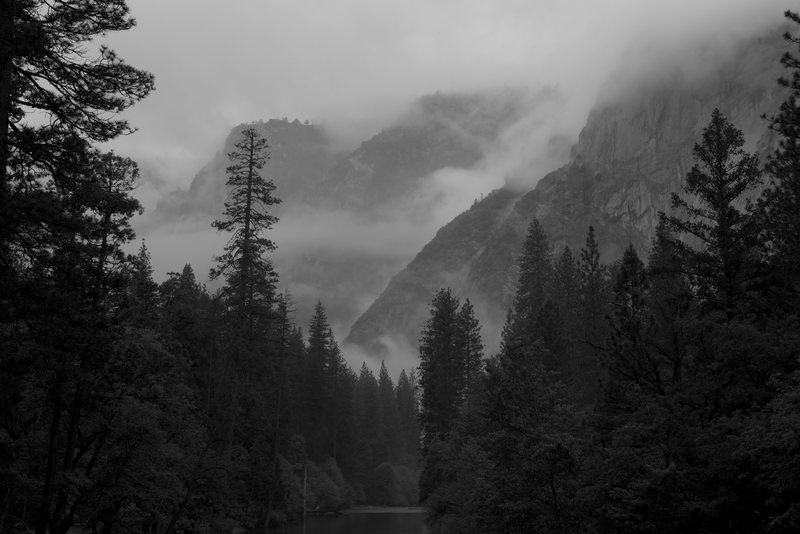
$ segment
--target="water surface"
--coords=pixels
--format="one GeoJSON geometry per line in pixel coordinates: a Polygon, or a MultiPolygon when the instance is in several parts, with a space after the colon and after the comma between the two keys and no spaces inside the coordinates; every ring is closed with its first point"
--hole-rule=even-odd
{"type": "MultiPolygon", "coordinates": [[[[424,512],[418,509],[396,509],[387,508],[383,509],[350,510],[338,516],[307,517],[305,534],[427,534],[427,530],[424,524],[424,512]]],[[[303,534],[303,524],[295,524],[278,531],[282,534],[303,534]]]]}

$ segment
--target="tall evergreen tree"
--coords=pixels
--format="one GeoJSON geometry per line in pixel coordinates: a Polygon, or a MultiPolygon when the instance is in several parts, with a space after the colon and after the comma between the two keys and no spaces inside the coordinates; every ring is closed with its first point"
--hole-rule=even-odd
{"type": "Polygon", "coordinates": [[[475,314],[474,309],[469,299],[465,299],[458,312],[456,319],[458,323],[458,333],[456,350],[460,354],[463,361],[461,365],[463,377],[461,386],[462,394],[462,402],[477,402],[476,394],[480,391],[484,365],[484,347],[481,335],[481,326],[475,314]]]}
{"type": "Polygon", "coordinates": [[[730,316],[733,307],[754,283],[759,275],[760,246],[758,218],[749,202],[743,211],[737,205],[747,193],[757,188],[762,181],[757,156],[743,152],[744,136],[715,108],[699,143],[695,144],[694,153],[697,161],[687,176],[686,192],[695,197],[697,204],[673,194],[673,207],[686,215],[686,219],[676,215],[667,217],[671,230],[698,240],[700,248],[683,247],[684,252],[699,295],[710,308],[726,310],[730,316]]]}
{"type": "Polygon", "coordinates": [[[599,244],[596,239],[594,228],[590,226],[587,235],[585,247],[581,251],[579,264],[580,286],[580,310],[578,316],[581,322],[574,366],[575,373],[573,378],[575,392],[580,403],[589,404],[596,399],[599,375],[599,360],[605,335],[607,309],[609,299],[608,268],[600,262],[599,244]]]}
{"type": "Polygon", "coordinates": [[[211,223],[214,228],[231,234],[222,254],[215,258],[217,265],[210,272],[211,279],[224,276],[227,282],[221,290],[224,328],[221,332],[222,347],[219,384],[216,389],[219,395],[218,429],[224,436],[219,442],[225,444],[226,454],[230,457],[235,442],[254,432],[263,432],[267,425],[262,423],[272,394],[268,385],[274,383],[275,355],[270,352],[270,334],[273,308],[275,301],[274,287],[277,278],[270,259],[265,255],[275,249],[274,243],[266,234],[278,219],[268,211],[279,201],[271,195],[275,188],[273,181],[264,179],[259,172],[269,158],[267,141],[250,127],[241,132],[242,138],[228,155],[230,165],[226,168],[229,196],[222,219],[211,223]]]}
{"type": "Polygon", "coordinates": [[[446,437],[457,417],[463,386],[463,356],[458,350],[460,331],[458,316],[460,301],[448,288],[437,291],[431,303],[430,316],[423,326],[420,342],[420,385],[422,392],[420,407],[421,428],[423,435],[423,450],[427,449],[435,440],[446,437]]]}
{"type": "Polygon", "coordinates": [[[416,458],[418,454],[420,445],[419,439],[418,414],[418,409],[416,395],[412,381],[409,377],[405,370],[402,370],[398,380],[396,391],[397,398],[398,414],[400,433],[400,441],[402,445],[404,454],[412,458],[416,458]]]}
{"type": "Polygon", "coordinates": [[[574,338],[577,334],[579,324],[578,315],[580,296],[580,279],[578,265],[569,246],[565,246],[554,266],[553,299],[558,306],[567,332],[574,338]]]}
{"type": "Polygon", "coordinates": [[[141,325],[154,328],[159,320],[159,312],[158,308],[159,302],[158,285],[153,279],[153,272],[150,254],[143,239],[138,253],[131,259],[129,273],[130,278],[128,295],[129,299],[127,306],[133,316],[137,318],[141,325]]]}
{"type": "Polygon", "coordinates": [[[242,140],[234,144],[235,150],[227,155],[231,163],[226,169],[228,177],[226,184],[230,189],[229,199],[225,204],[224,219],[212,222],[212,226],[218,230],[231,233],[231,237],[226,245],[224,254],[216,258],[217,267],[211,270],[211,279],[224,275],[227,279],[226,295],[238,321],[243,325],[247,337],[252,338],[256,323],[266,317],[274,300],[274,288],[276,277],[272,264],[265,255],[276,248],[274,243],[266,234],[278,220],[269,210],[273,206],[281,201],[272,195],[275,188],[273,181],[263,178],[259,173],[269,158],[268,143],[254,128],[248,128],[241,132],[242,140]]]}
{"type": "Polygon", "coordinates": [[[544,359],[543,364],[545,369],[554,372],[562,379],[569,379],[572,364],[564,321],[559,308],[554,299],[549,298],[539,312],[535,328],[543,344],[544,351],[543,355],[544,359]]]}
{"type": "Polygon", "coordinates": [[[367,486],[373,470],[378,465],[380,456],[380,434],[381,418],[380,405],[378,399],[378,383],[374,375],[364,362],[359,373],[356,400],[356,420],[361,433],[361,450],[363,457],[362,472],[360,473],[363,485],[367,486]]]}
{"type": "Polygon", "coordinates": [[[625,251],[614,284],[609,320],[611,328],[611,333],[605,365],[607,372],[605,383],[605,403],[618,409],[637,404],[635,400],[629,400],[629,395],[637,395],[641,389],[646,389],[649,393],[664,394],[663,373],[660,362],[650,354],[649,340],[651,320],[648,304],[649,281],[645,267],[633,246],[629,245],[625,251]]]}
{"type": "Polygon", "coordinates": [[[539,311],[549,297],[552,291],[553,273],[552,249],[549,239],[537,219],[533,218],[529,226],[518,263],[519,276],[515,298],[507,323],[504,335],[503,342],[513,345],[528,344],[532,343],[536,338],[535,326],[539,311]]]}
{"type": "Polygon", "coordinates": [[[304,381],[306,405],[303,413],[304,429],[309,457],[315,461],[321,461],[332,455],[330,408],[329,401],[331,397],[330,388],[332,384],[327,380],[335,371],[332,352],[336,349],[338,357],[338,348],[334,348],[326,312],[319,300],[314,309],[314,313],[309,324],[306,358],[306,367],[304,381]]]}
{"type": "Polygon", "coordinates": [[[652,315],[653,325],[653,338],[654,350],[663,356],[664,364],[668,369],[672,388],[679,387],[683,377],[683,369],[687,356],[688,330],[693,318],[694,300],[687,278],[682,256],[674,238],[670,233],[667,222],[662,215],[656,230],[647,267],[647,276],[650,285],[648,306],[652,315]]]}
{"type": "MultiPolygon", "coordinates": [[[[770,127],[780,135],[779,145],[769,157],[765,168],[772,181],[765,191],[761,205],[766,215],[766,236],[771,246],[772,260],[778,265],[778,276],[782,281],[781,287],[789,290],[791,299],[786,299],[786,292],[782,291],[777,304],[786,305],[786,309],[795,309],[800,301],[800,37],[787,31],[783,37],[795,51],[787,51],[781,59],[783,66],[791,72],[778,80],[780,85],[788,89],[789,94],[776,115],[770,117],[770,127]]],[[[785,17],[794,25],[800,24],[800,14],[786,10],[785,17]]]]}
{"type": "Polygon", "coordinates": [[[400,434],[400,427],[398,407],[396,397],[395,388],[384,362],[382,360],[378,378],[378,396],[381,412],[381,438],[383,443],[381,455],[383,461],[388,461],[393,463],[397,462],[400,456],[400,449],[402,445],[400,434]]]}
{"type": "Polygon", "coordinates": [[[148,95],[153,87],[153,75],[127,65],[111,50],[103,45],[95,57],[85,51],[93,39],[108,32],[127,30],[135,24],[124,0],[73,2],[61,0],[46,2],[39,0],[4,0],[0,6],[0,281],[0,299],[13,294],[14,273],[27,268],[15,252],[33,245],[47,245],[41,241],[45,235],[31,235],[28,230],[48,221],[59,208],[53,189],[41,189],[41,182],[53,180],[58,189],[68,189],[77,184],[62,170],[92,152],[88,141],[106,141],[131,130],[127,122],[113,116],[148,95]]]}

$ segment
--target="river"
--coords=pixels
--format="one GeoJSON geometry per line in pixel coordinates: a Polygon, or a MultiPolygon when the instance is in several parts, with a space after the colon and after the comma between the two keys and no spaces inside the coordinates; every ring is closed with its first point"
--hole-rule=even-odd
{"type": "Polygon", "coordinates": [[[302,524],[297,524],[275,531],[282,534],[427,534],[428,531],[424,524],[424,510],[417,508],[357,508],[346,511],[338,516],[307,517],[305,533],[302,524]]]}

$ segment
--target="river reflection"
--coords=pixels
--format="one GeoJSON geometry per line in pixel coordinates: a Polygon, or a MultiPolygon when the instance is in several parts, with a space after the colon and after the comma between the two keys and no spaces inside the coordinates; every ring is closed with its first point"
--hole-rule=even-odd
{"type": "MultiPolygon", "coordinates": [[[[307,517],[305,534],[426,534],[428,531],[424,524],[424,512],[416,510],[412,511],[406,510],[391,511],[390,509],[365,512],[351,511],[335,517],[307,517]]],[[[303,524],[296,524],[277,531],[283,534],[303,534],[303,524]]]]}

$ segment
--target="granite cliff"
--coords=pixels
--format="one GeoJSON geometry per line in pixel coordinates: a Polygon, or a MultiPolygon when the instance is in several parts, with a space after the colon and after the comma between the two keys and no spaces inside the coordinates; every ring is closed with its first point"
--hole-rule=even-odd
{"type": "Polygon", "coordinates": [[[620,72],[604,89],[581,132],[568,164],[542,177],[533,189],[526,190],[511,182],[444,226],[404,269],[394,277],[373,305],[355,322],[345,343],[385,359],[398,348],[414,353],[421,325],[428,315],[428,304],[435,290],[446,285],[473,302],[483,325],[488,350],[494,352],[516,282],[516,258],[529,221],[538,217],[558,250],[568,245],[576,252],[582,247],[589,225],[596,229],[604,262],[617,260],[629,242],[646,255],[660,212],[669,210],[672,192],[681,193],[685,176],[693,164],[692,149],[715,107],[720,109],[746,135],[747,149],[764,156],[774,140],[762,115],[774,113],[784,96],[775,80],[782,74],[779,61],[784,45],[777,30],[768,37],[755,37],[733,44],[711,43],[696,51],[691,60],[667,62],[647,74],[620,72]]]}
{"type": "Polygon", "coordinates": [[[293,293],[299,324],[306,324],[316,300],[324,302],[335,328],[344,331],[417,251],[435,227],[428,219],[443,198],[432,185],[436,171],[470,169],[483,159],[488,147],[531,106],[531,100],[552,98],[552,94],[534,95],[511,90],[477,94],[432,94],[419,99],[390,126],[351,150],[340,148],[322,127],[297,120],[275,119],[239,125],[231,130],[222,149],[196,175],[188,189],[176,191],[161,200],[152,218],[152,224],[166,226],[178,222],[204,228],[224,210],[227,157],[243,128],[254,127],[269,141],[271,158],[262,172],[276,183],[275,195],[283,201],[274,210],[281,220],[275,227],[278,248],[273,257],[283,287],[293,293]],[[359,237],[354,234],[370,228],[386,228],[386,233],[411,233],[383,243],[375,243],[373,236],[359,237]],[[410,226],[413,231],[395,229],[401,223],[410,226]]]}

